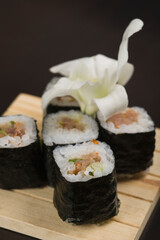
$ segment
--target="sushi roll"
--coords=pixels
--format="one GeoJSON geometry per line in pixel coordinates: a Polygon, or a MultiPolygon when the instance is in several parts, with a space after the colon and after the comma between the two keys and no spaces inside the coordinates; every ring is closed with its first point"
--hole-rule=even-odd
{"type": "Polygon", "coordinates": [[[37,187],[41,186],[45,184],[45,174],[43,164],[41,157],[40,145],[38,135],[35,119],[29,117],[21,115],[15,115],[11,116],[0,117],[0,187],[6,189],[15,189],[15,188],[19,189],[24,188],[37,187]]]}
{"type": "MultiPolygon", "coordinates": [[[[67,111],[72,109],[77,110],[81,109],[80,108],[78,102],[71,96],[67,95],[62,97],[57,97],[52,100],[47,107],[46,113],[48,114],[49,113],[55,113],[59,111],[63,110],[67,111]]],[[[57,76],[53,77],[51,81],[48,83],[44,92],[48,91],[53,86],[55,85],[60,78],[60,76],[57,76]]]]}
{"type": "Polygon", "coordinates": [[[128,108],[123,112],[117,114],[113,116],[106,121],[104,121],[102,115],[98,112],[97,116],[100,128],[100,140],[104,141],[110,145],[114,153],[115,157],[116,172],[119,176],[126,175],[132,175],[144,171],[152,165],[153,161],[152,159],[155,146],[155,131],[154,124],[150,117],[144,109],[139,107],[131,107],[133,108],[128,108]]]}
{"type": "Polygon", "coordinates": [[[89,223],[101,223],[118,214],[119,205],[120,205],[117,195],[117,185],[114,167],[114,159],[113,152],[107,144],[95,140],[93,141],[87,142],[80,144],[58,147],[52,152],[56,163],[57,179],[57,183],[55,187],[53,203],[57,209],[58,213],[62,220],[77,225],[89,223]]]}
{"type": "Polygon", "coordinates": [[[54,186],[56,180],[55,163],[52,152],[54,148],[58,145],[62,145],[73,144],[79,143],[91,140],[97,138],[99,133],[98,129],[98,125],[94,119],[88,116],[81,113],[80,111],[71,110],[69,111],[62,111],[55,113],[48,114],[44,119],[43,126],[42,134],[43,140],[43,157],[45,164],[47,173],[48,181],[50,186],[54,186]]]}

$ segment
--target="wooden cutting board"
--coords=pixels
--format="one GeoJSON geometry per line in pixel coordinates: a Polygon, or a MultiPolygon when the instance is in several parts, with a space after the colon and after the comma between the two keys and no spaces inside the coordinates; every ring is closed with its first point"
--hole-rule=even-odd
{"type": "MultiPolygon", "coordinates": [[[[0,227],[4,228],[35,237],[46,240],[54,239],[61,240],[102,240],[106,239],[111,240],[129,240],[138,239],[146,224],[160,195],[160,129],[156,129],[156,149],[154,155],[154,163],[149,172],[144,177],[122,181],[118,183],[118,195],[121,201],[121,205],[119,214],[101,226],[93,225],[74,226],[64,222],[60,219],[55,208],[54,207],[52,202],[53,196],[53,189],[49,187],[33,189],[17,190],[9,191],[0,189],[0,227]]],[[[20,94],[13,102],[6,111],[4,115],[17,114],[24,114],[32,117],[36,119],[38,123],[39,130],[41,130],[42,120],[41,99],[38,97],[26,94],[20,94]]]]}

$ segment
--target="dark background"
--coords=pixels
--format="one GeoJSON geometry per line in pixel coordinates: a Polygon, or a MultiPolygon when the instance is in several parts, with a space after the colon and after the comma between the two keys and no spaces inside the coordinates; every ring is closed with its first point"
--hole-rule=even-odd
{"type": "MultiPolygon", "coordinates": [[[[41,96],[47,82],[51,79],[52,75],[48,70],[53,65],[69,60],[86,56],[90,56],[101,53],[112,58],[117,58],[118,50],[124,30],[130,21],[134,18],[141,18],[144,22],[143,30],[131,37],[129,43],[129,62],[133,63],[135,67],[135,72],[132,78],[126,87],[129,96],[130,106],[137,105],[145,108],[152,117],[157,127],[160,127],[160,108],[159,104],[160,86],[160,68],[159,64],[160,52],[160,8],[159,1],[140,1],[115,0],[111,1],[103,0],[83,0],[79,1],[73,0],[0,0],[0,87],[1,91],[0,96],[0,113],[2,114],[13,99],[21,92],[23,92],[41,96]]],[[[160,234],[160,202],[152,218],[151,218],[148,226],[141,239],[159,239],[158,234],[160,234]]],[[[9,235],[13,233],[5,230],[1,230],[0,235],[0,239],[29,239],[21,237],[23,235],[9,235]]]]}
{"type": "Polygon", "coordinates": [[[159,64],[160,50],[160,9],[158,1],[139,1],[115,0],[111,1],[103,0],[84,0],[80,1],[72,0],[4,0],[0,0],[0,7],[0,74],[1,87],[0,102],[0,112],[2,113],[9,104],[20,92],[24,92],[36,95],[41,96],[45,86],[52,76],[48,69],[52,66],[67,60],[87,56],[91,56],[100,53],[117,59],[118,50],[124,30],[130,21],[134,18],[141,18],[144,22],[144,26],[143,30],[131,37],[129,43],[129,61],[135,65],[135,73],[126,88],[129,96],[130,105],[136,105],[144,107],[152,117],[156,125],[160,127],[160,109],[159,105],[160,79],[160,68],[159,64]]]}

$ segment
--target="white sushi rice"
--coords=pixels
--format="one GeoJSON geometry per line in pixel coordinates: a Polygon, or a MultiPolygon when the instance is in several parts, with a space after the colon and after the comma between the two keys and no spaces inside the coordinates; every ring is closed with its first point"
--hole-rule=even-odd
{"type": "Polygon", "coordinates": [[[8,135],[5,136],[0,138],[0,148],[14,148],[23,147],[28,145],[34,142],[37,138],[36,124],[33,118],[28,117],[23,115],[9,115],[11,116],[0,117],[0,126],[11,121],[17,122],[21,122],[23,125],[25,130],[25,134],[24,134],[21,139],[19,136],[12,137],[8,135]]]}
{"type": "Polygon", "coordinates": [[[98,144],[94,144],[93,142],[88,142],[74,145],[70,145],[62,147],[57,147],[53,152],[53,156],[55,160],[55,161],[60,169],[62,175],[67,181],[72,182],[76,182],[80,181],[84,182],[94,178],[105,176],[109,174],[113,171],[115,163],[113,153],[111,149],[107,144],[103,142],[99,142],[98,144]],[[101,157],[101,161],[97,163],[94,163],[88,166],[85,171],[79,171],[77,175],[73,174],[68,174],[68,171],[73,170],[75,169],[75,165],[73,162],[69,162],[69,159],[79,158],[83,155],[89,154],[93,152],[98,152],[100,157],[101,157]],[[94,176],[90,176],[89,172],[93,172],[94,176]]]}
{"type": "Polygon", "coordinates": [[[98,126],[95,120],[92,118],[88,116],[83,114],[79,111],[69,110],[71,111],[61,111],[57,113],[48,114],[44,119],[43,132],[42,132],[44,144],[48,146],[52,146],[54,144],[52,143],[59,144],[67,144],[78,143],[95,139],[98,137],[98,126]],[[74,119],[81,118],[80,122],[85,124],[86,125],[83,131],[81,131],[75,128],[68,130],[69,129],[64,129],[59,126],[59,121],[60,121],[62,117],[68,117],[74,119]]]}
{"type": "Polygon", "coordinates": [[[99,120],[101,126],[105,129],[111,132],[116,134],[129,133],[134,133],[149,132],[154,130],[154,123],[148,114],[143,108],[137,107],[133,107],[130,109],[133,109],[139,113],[138,116],[138,121],[127,125],[128,124],[124,124],[119,127],[121,128],[116,128],[112,121],[105,121],[99,111],[97,114],[97,116],[99,120]]]}

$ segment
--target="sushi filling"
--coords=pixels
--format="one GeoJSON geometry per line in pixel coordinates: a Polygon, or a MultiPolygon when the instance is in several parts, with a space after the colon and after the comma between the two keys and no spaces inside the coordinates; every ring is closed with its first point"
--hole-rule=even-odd
{"type": "Polygon", "coordinates": [[[57,147],[53,152],[53,156],[58,167],[59,167],[63,177],[68,181],[70,182],[81,181],[87,181],[93,178],[95,178],[105,176],[109,174],[113,171],[114,165],[114,158],[113,153],[109,146],[107,144],[100,142],[96,141],[96,143],[92,142],[86,142],[81,144],[71,145],[61,147],[57,147]]]}
{"type": "Polygon", "coordinates": [[[154,130],[154,124],[150,117],[144,109],[139,107],[131,107],[133,108],[128,108],[123,112],[117,114],[113,116],[106,121],[105,122],[99,111],[97,115],[97,116],[101,126],[105,129],[116,134],[125,133],[130,133],[145,132],[149,132],[154,130]]]}
{"type": "Polygon", "coordinates": [[[21,115],[14,115],[10,116],[0,117],[0,148],[11,148],[27,146],[28,145],[35,141],[37,138],[37,131],[35,122],[32,118],[21,115]]]}
{"type": "Polygon", "coordinates": [[[22,137],[25,133],[25,129],[22,123],[20,122],[11,121],[2,125],[0,125],[0,138],[1,138],[8,135],[11,137],[13,137],[17,136],[21,138],[22,138],[22,137]]]}
{"type": "Polygon", "coordinates": [[[65,101],[66,102],[70,102],[68,103],[73,102],[76,100],[71,96],[67,96],[69,95],[62,97],[57,97],[56,100],[60,102],[65,101]]]}
{"type": "Polygon", "coordinates": [[[71,111],[60,111],[56,113],[49,114],[45,117],[43,127],[43,140],[46,146],[52,146],[54,142],[54,144],[65,144],[78,143],[91,140],[94,138],[95,140],[98,136],[98,126],[95,120],[92,118],[88,116],[83,114],[79,111],[69,110],[71,111]]]}
{"type": "Polygon", "coordinates": [[[61,106],[79,106],[78,103],[72,96],[67,95],[62,97],[57,97],[52,100],[51,103],[52,105],[61,106]]]}
{"type": "MultiPolygon", "coordinates": [[[[100,158],[99,153],[94,151],[95,152],[92,152],[88,154],[83,154],[80,158],[76,158],[76,157],[72,159],[67,160],[70,162],[74,162],[75,168],[75,170],[71,170],[66,173],[70,174],[74,174],[76,175],[81,171],[85,171],[88,166],[90,165],[90,167],[94,169],[92,166],[93,163],[96,163],[101,161],[101,156],[100,158]]],[[[94,171],[89,172],[90,175],[93,176],[94,176],[94,171]]]]}
{"type": "Polygon", "coordinates": [[[80,131],[84,131],[86,124],[82,123],[81,120],[82,118],[81,117],[76,119],[75,119],[68,117],[62,117],[59,122],[60,127],[59,125],[59,127],[65,129],[70,130],[74,128],[80,131]]]}
{"type": "Polygon", "coordinates": [[[139,113],[136,110],[132,109],[127,109],[124,113],[120,113],[115,115],[108,119],[108,121],[112,122],[114,124],[115,128],[119,129],[121,126],[122,125],[128,125],[138,121],[138,117],[139,113]]]}

